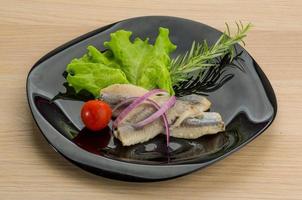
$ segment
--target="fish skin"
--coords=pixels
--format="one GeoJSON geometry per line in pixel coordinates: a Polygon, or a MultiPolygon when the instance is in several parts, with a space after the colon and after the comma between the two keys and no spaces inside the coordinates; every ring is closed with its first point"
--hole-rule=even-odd
{"type": "Polygon", "coordinates": [[[204,111],[209,110],[210,106],[211,106],[211,102],[205,97],[200,95],[192,94],[190,95],[183,96],[178,98],[180,100],[191,102],[193,104],[202,104],[204,107],[204,111]]]}
{"type": "Polygon", "coordinates": [[[205,135],[214,134],[215,134],[219,132],[225,131],[225,126],[219,113],[211,112],[205,112],[203,117],[201,118],[189,118],[185,119],[181,125],[171,130],[170,134],[172,137],[188,139],[195,139],[205,135]]]}
{"type": "Polygon", "coordinates": [[[141,87],[136,86],[131,84],[114,84],[104,88],[100,91],[100,98],[111,105],[115,105],[119,103],[128,98],[133,97],[139,97],[143,95],[148,92],[148,90],[141,87]]]}

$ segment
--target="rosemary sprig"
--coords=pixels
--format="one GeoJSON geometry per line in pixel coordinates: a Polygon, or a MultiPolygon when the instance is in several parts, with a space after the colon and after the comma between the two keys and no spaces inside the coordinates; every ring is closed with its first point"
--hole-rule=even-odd
{"type": "Polygon", "coordinates": [[[215,59],[222,57],[228,54],[230,54],[232,60],[234,56],[234,45],[241,42],[245,45],[243,38],[245,38],[248,31],[252,25],[250,24],[244,25],[240,20],[240,24],[236,22],[237,30],[236,34],[232,36],[228,25],[226,22],[226,30],[220,37],[213,46],[209,47],[208,43],[205,40],[201,43],[197,43],[194,41],[190,50],[183,55],[180,55],[171,61],[170,73],[172,81],[172,85],[175,86],[179,84],[180,82],[188,80],[191,76],[192,72],[196,72],[200,73],[205,69],[216,66],[215,59]]]}

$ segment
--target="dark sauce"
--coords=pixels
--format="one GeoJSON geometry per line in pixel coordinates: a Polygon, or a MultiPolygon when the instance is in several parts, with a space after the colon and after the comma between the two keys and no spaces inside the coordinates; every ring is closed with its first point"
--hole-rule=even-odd
{"type": "Polygon", "coordinates": [[[108,145],[111,139],[111,130],[108,126],[100,131],[94,132],[86,128],[82,129],[78,134],[73,140],[73,142],[83,149],[92,153],[101,155],[100,154],[102,153],[102,149],[106,148],[108,145]]]}

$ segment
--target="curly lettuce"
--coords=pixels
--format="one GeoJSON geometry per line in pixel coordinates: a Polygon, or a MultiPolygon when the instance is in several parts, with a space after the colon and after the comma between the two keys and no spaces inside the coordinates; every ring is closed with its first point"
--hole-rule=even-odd
{"type": "Polygon", "coordinates": [[[155,45],[150,44],[148,38],[144,41],[139,38],[135,38],[133,42],[130,39],[132,32],[123,30],[119,30],[110,34],[111,38],[110,41],[105,42],[104,45],[107,49],[104,53],[101,52],[92,46],[88,46],[88,52],[81,58],[75,59],[68,65],[66,70],[68,74],[66,79],[70,86],[74,87],[76,91],[86,90],[93,94],[97,98],[99,95],[99,91],[103,88],[115,83],[129,83],[143,87],[147,89],[161,88],[167,91],[171,94],[174,94],[169,70],[170,62],[171,62],[170,55],[177,47],[169,40],[169,30],[165,28],[159,28],[159,33],[154,44],[155,45]]]}

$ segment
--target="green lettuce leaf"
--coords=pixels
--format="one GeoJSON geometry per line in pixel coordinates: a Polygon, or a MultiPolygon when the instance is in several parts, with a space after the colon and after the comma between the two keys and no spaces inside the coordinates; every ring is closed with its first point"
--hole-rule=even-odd
{"type": "Polygon", "coordinates": [[[148,38],[144,41],[137,37],[133,42],[129,41],[132,34],[130,31],[120,30],[114,33],[111,33],[111,39],[109,42],[105,42],[104,45],[112,51],[115,60],[120,64],[122,69],[126,75],[130,83],[149,89],[160,88],[166,90],[171,94],[175,94],[174,93],[168,68],[171,60],[170,59],[169,54],[175,50],[176,46],[172,44],[169,38],[169,30],[165,28],[159,28],[159,34],[154,45],[149,44],[148,38]]]}
{"type": "Polygon", "coordinates": [[[66,70],[68,73],[66,79],[70,86],[74,88],[77,93],[82,90],[86,90],[93,94],[96,98],[100,95],[99,93],[101,89],[113,84],[120,83],[120,84],[129,83],[125,75],[122,70],[114,68],[108,67],[106,65],[99,63],[92,63],[80,61],[74,61],[68,65],[66,70]]]}
{"type": "Polygon", "coordinates": [[[103,88],[115,83],[129,83],[143,87],[147,89],[161,88],[167,91],[171,94],[174,94],[170,77],[169,68],[171,60],[169,54],[175,50],[176,46],[172,44],[169,38],[169,30],[165,28],[159,28],[159,34],[154,45],[148,43],[148,38],[144,41],[137,37],[133,42],[130,39],[132,32],[123,30],[120,30],[110,34],[111,40],[104,43],[104,46],[108,48],[104,53],[101,52],[91,45],[87,47],[88,52],[82,57],[78,59],[73,59],[67,67],[67,82],[78,92],[84,89],[92,93],[95,97],[99,97],[99,91],[103,88]]]}

